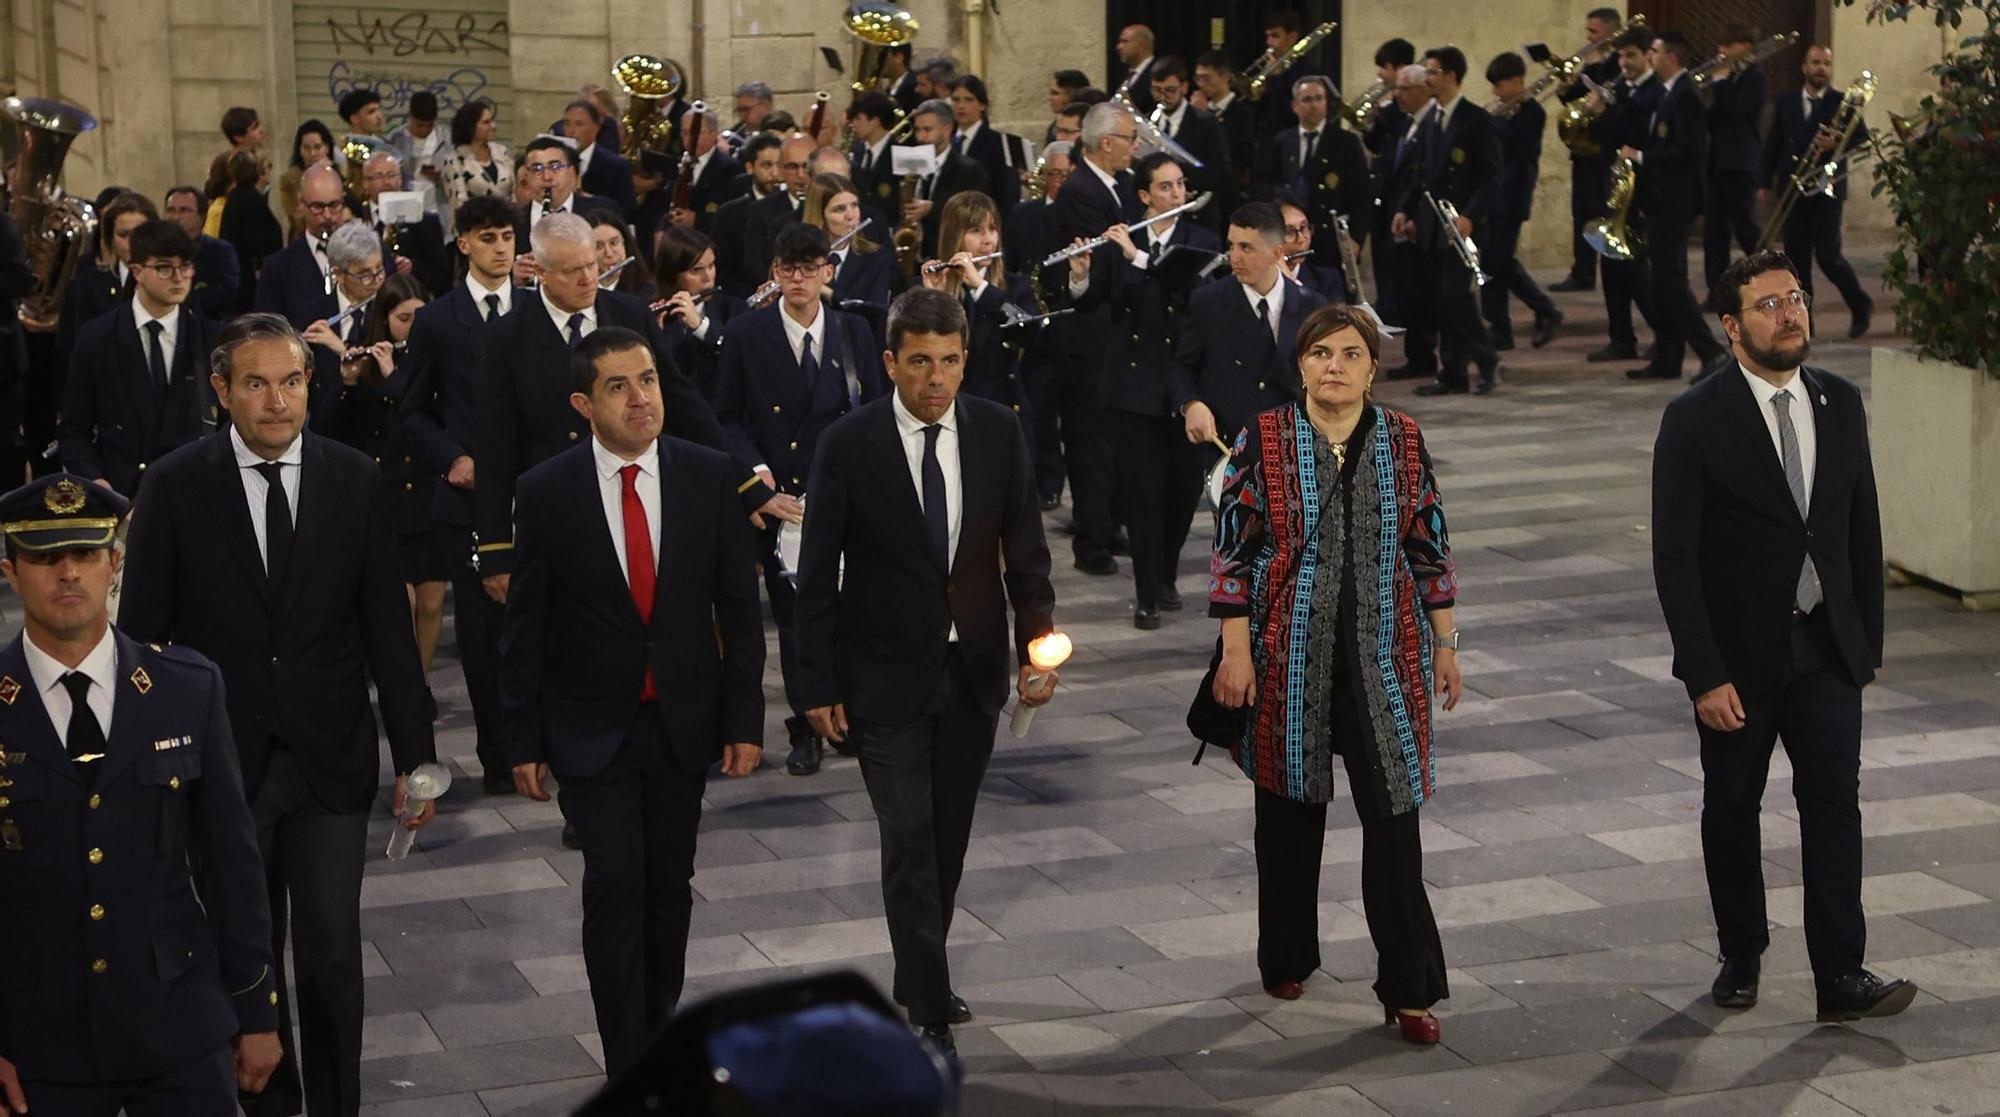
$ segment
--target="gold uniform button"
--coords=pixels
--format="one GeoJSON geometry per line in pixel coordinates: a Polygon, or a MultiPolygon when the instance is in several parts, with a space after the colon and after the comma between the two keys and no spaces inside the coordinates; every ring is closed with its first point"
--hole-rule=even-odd
{"type": "Polygon", "coordinates": [[[169,782],[170,789],[179,790],[181,783],[179,776],[171,776],[169,782]]]}
{"type": "Polygon", "coordinates": [[[93,974],[105,974],[108,970],[108,962],[104,959],[100,958],[93,961],[91,965],[91,970],[93,974]]]}
{"type": "Polygon", "coordinates": [[[101,803],[101,795],[93,793],[87,801],[88,808],[94,810],[100,807],[101,803]]]}
{"type": "Polygon", "coordinates": [[[569,434],[569,438],[572,442],[578,440],[579,436],[578,432],[572,430],[569,434]]]}
{"type": "Polygon", "coordinates": [[[1260,381],[1257,386],[1260,391],[1266,390],[1266,382],[1260,381]]]}
{"type": "Polygon", "coordinates": [[[87,859],[90,864],[95,865],[100,864],[104,859],[104,854],[101,848],[91,848],[87,854],[87,859]]]}
{"type": "Polygon", "coordinates": [[[789,443],[789,449],[795,451],[797,450],[799,444],[795,441],[789,443]]]}
{"type": "Polygon", "coordinates": [[[101,904],[93,904],[89,909],[88,913],[91,920],[96,921],[100,921],[104,918],[105,910],[101,904]]]}
{"type": "Polygon", "coordinates": [[[781,413],[782,409],[780,405],[773,405],[772,410],[773,413],[781,413]]]}
{"type": "Polygon", "coordinates": [[[274,990],[269,995],[269,1003],[275,1005],[278,1003],[279,997],[278,993],[274,990]]]}
{"type": "Polygon", "coordinates": [[[0,809],[5,809],[11,805],[11,798],[0,794],[0,809]]]}
{"type": "Polygon", "coordinates": [[[413,483],[405,483],[404,489],[405,487],[406,492],[413,491],[414,486],[413,483]]]}

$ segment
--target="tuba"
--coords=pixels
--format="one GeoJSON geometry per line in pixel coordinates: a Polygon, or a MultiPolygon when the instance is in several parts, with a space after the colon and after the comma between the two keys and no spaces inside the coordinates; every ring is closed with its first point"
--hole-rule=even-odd
{"type": "Polygon", "coordinates": [[[1629,261],[1636,257],[1639,238],[1628,229],[1629,212],[1636,192],[1637,167],[1632,160],[1621,158],[1613,166],[1611,188],[1608,197],[1609,215],[1587,223],[1583,233],[1584,239],[1596,252],[1610,260],[1629,261]]]}
{"type": "Polygon", "coordinates": [[[685,71],[677,62],[635,52],[620,58],[612,67],[611,76],[629,101],[619,120],[622,135],[621,156],[636,162],[644,150],[669,152],[674,133],[673,124],[664,110],[686,87],[685,71]]]}
{"type": "Polygon", "coordinates": [[[883,74],[890,48],[905,46],[912,42],[919,27],[917,20],[906,10],[887,0],[855,0],[847,6],[843,15],[843,26],[856,41],[851,87],[856,94],[882,89],[883,74]]]}
{"type": "Polygon", "coordinates": [[[95,118],[78,107],[55,100],[11,97],[0,103],[3,125],[8,211],[23,240],[34,285],[20,303],[20,319],[32,328],[46,330],[56,325],[66,287],[78,267],[90,262],[96,247],[96,217],[90,204],[65,194],[60,184],[62,165],[73,139],[97,126],[95,118]]]}

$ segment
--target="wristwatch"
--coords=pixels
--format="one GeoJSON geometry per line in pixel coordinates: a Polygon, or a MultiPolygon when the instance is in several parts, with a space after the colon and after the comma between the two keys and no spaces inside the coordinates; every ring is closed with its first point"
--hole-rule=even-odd
{"type": "Polygon", "coordinates": [[[1434,634],[1434,640],[1437,645],[1457,651],[1460,643],[1461,629],[1455,627],[1450,633],[1434,634]]]}

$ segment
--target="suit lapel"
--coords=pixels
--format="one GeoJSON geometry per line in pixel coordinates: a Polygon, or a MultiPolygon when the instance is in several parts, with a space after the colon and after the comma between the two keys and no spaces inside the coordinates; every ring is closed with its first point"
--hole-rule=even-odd
{"type": "Polygon", "coordinates": [[[112,632],[117,649],[115,688],[111,724],[105,729],[106,741],[105,756],[97,776],[97,786],[106,787],[152,744],[143,738],[149,728],[159,723],[147,715],[155,680],[150,669],[158,666],[150,651],[114,628],[112,632]]]}
{"type": "Polygon", "coordinates": [[[208,482],[203,488],[203,496],[227,541],[227,548],[243,566],[267,609],[273,598],[268,577],[259,552],[240,473],[241,467],[237,465],[229,432],[226,427],[208,436],[203,449],[208,482]]]}
{"type": "Polygon", "coordinates": [[[79,778],[36,688],[36,684],[29,670],[23,645],[24,635],[18,636],[0,652],[0,734],[0,750],[23,753],[35,758],[64,778],[75,782],[79,778]]]}
{"type": "Polygon", "coordinates": [[[958,555],[963,552],[966,540],[973,536],[972,524],[985,522],[989,505],[1007,488],[1004,478],[989,478],[976,473],[975,466],[1000,460],[998,455],[988,450],[985,440],[988,432],[986,425],[974,418],[971,409],[961,405],[956,408],[960,474],[961,528],[958,552],[954,553],[949,569],[958,569],[958,555]]]}
{"type": "Polygon", "coordinates": [[[942,559],[933,547],[918,494],[910,472],[908,460],[902,445],[893,401],[882,408],[881,420],[872,425],[871,436],[875,467],[879,474],[879,485],[892,507],[892,518],[903,525],[919,551],[943,572],[942,559]]]}
{"type": "MultiPolygon", "coordinates": [[[[659,440],[658,467],[660,490],[660,519],[657,534],[659,541],[655,549],[656,587],[668,585],[670,572],[668,558],[670,551],[668,544],[669,533],[680,525],[690,523],[694,518],[689,512],[688,485],[676,482],[673,475],[678,463],[674,460],[669,442],[663,438],[659,440]]],[[[659,610],[661,597],[656,588],[655,615],[659,610]]]]}
{"type": "Polygon", "coordinates": [[[1785,476],[1777,448],[1773,445],[1756,397],[1744,380],[1741,370],[1727,369],[1722,374],[1727,377],[1723,385],[1725,408],[1738,427],[1738,439],[1751,448],[1748,452],[1756,463],[1752,468],[1753,474],[1762,478],[1770,499],[1775,500],[1792,518],[1801,518],[1785,476]]]}
{"type": "MultiPolygon", "coordinates": [[[[587,545],[587,553],[596,553],[601,570],[596,579],[623,603],[622,614],[635,626],[644,628],[631,594],[629,577],[619,561],[612,526],[605,516],[594,451],[587,449],[569,457],[574,463],[569,482],[576,496],[571,505],[584,522],[578,526],[583,538],[594,540],[594,545],[587,545]]],[[[663,456],[661,470],[662,492],[662,529],[659,534],[664,544],[667,502],[663,499],[672,487],[667,485],[663,456]]],[[[656,569],[658,562],[658,553],[663,547],[656,547],[656,569]]]]}

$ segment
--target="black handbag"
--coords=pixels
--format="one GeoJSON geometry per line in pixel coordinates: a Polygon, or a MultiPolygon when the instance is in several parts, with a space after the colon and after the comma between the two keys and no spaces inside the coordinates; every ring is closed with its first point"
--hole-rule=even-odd
{"type": "Polygon", "coordinates": [[[1211,661],[1192,700],[1185,719],[1188,730],[1201,743],[1191,763],[1198,766],[1207,747],[1212,744],[1230,750],[1241,742],[1250,710],[1249,704],[1236,708],[1225,707],[1214,699],[1213,688],[1222,657],[1222,641],[1218,635],[1211,661]]]}

